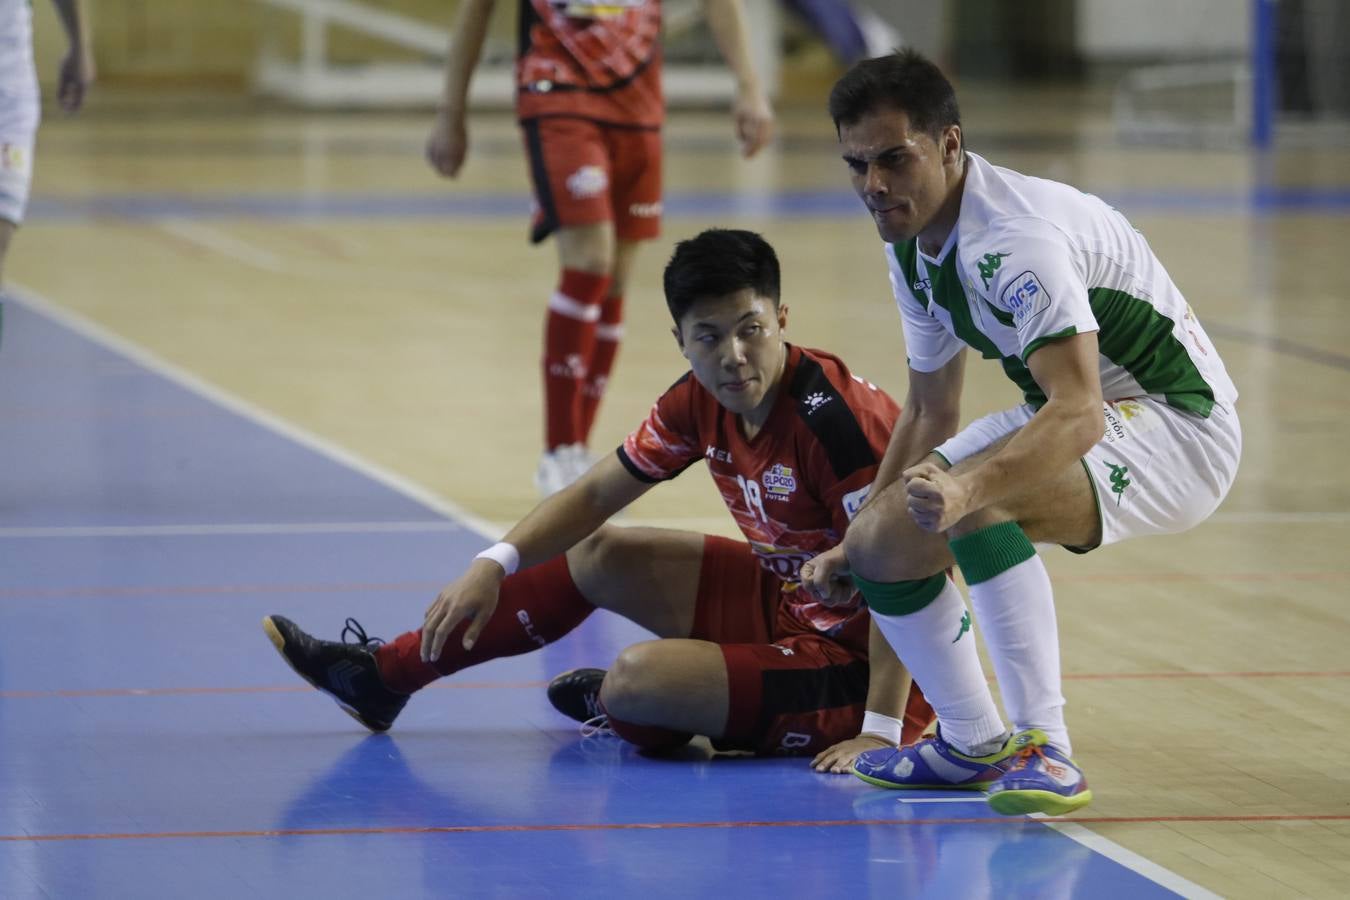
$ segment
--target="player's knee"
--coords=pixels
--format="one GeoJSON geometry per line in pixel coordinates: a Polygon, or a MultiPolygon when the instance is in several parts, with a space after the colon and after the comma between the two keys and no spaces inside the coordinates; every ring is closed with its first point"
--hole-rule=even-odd
{"type": "Polygon", "coordinates": [[[925,578],[933,574],[933,564],[910,537],[913,530],[896,517],[905,515],[903,507],[896,509],[882,497],[859,513],[849,527],[844,540],[845,553],[852,571],[870,581],[889,582],[925,578]]]}
{"type": "Polygon", "coordinates": [[[645,723],[650,721],[651,706],[659,704],[662,681],[660,674],[661,640],[637,643],[624,649],[607,672],[601,688],[601,700],[610,715],[623,720],[645,723]]]}
{"type": "Polygon", "coordinates": [[[601,573],[612,570],[613,565],[625,558],[627,546],[632,542],[624,533],[624,529],[604,525],[567,552],[567,557],[569,568],[578,586],[585,593],[583,582],[589,581],[588,573],[601,573]]]}

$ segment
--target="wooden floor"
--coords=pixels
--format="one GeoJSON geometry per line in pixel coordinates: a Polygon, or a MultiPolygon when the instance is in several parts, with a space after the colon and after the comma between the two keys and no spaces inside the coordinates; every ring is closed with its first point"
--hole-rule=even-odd
{"type": "MultiPolygon", "coordinates": [[[[1343,149],[1284,150],[1262,159],[1245,152],[1134,147],[1118,140],[1100,95],[1064,91],[1024,94],[970,87],[964,109],[968,146],[997,163],[1067,181],[1110,199],[1145,233],[1215,340],[1240,390],[1246,452],[1236,488],[1213,521],[1182,537],[1138,541],[1082,558],[1048,551],[1059,600],[1070,727],[1098,798],[1083,821],[1094,832],[1213,891],[1232,897],[1343,896],[1350,887],[1350,777],[1337,754],[1350,747],[1350,470],[1345,449],[1350,443],[1350,157],[1343,149]]],[[[543,305],[555,276],[553,248],[525,245],[526,178],[512,121],[494,114],[474,121],[472,158],[460,183],[439,181],[421,161],[424,114],[308,115],[221,98],[95,96],[85,116],[46,122],[40,137],[34,211],[11,249],[7,280],[93,321],[211,384],[366,459],[500,528],[531,508],[541,428],[538,363],[543,305]]],[[[667,230],[642,256],[629,302],[628,336],[599,422],[596,448],[613,447],[682,369],[659,290],[659,273],[673,241],[714,224],[757,228],[779,249],[794,341],[839,352],[858,373],[903,396],[904,354],[878,239],[851,199],[820,103],[786,114],[783,140],[761,160],[737,160],[721,115],[678,115],[667,131],[667,230]]],[[[706,478],[693,472],[644,499],[624,520],[731,533],[731,523],[706,478]]],[[[996,367],[974,362],[968,377],[968,418],[1008,404],[1015,396],[996,367]]]]}

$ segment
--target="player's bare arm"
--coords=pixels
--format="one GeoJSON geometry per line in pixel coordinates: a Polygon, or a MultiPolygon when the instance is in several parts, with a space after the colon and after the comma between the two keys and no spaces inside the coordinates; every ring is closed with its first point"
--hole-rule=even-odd
{"type": "MultiPolygon", "coordinates": [[[[545,561],[565,552],[600,528],[610,517],[630,504],[654,485],[635,479],[612,453],[598,462],[579,480],[543,501],[510,530],[503,540],[519,553],[519,566],[525,568],[545,561]]],[[[427,611],[424,623],[421,656],[424,661],[436,661],[450,632],[462,621],[471,620],[462,640],[466,650],[471,648],[496,608],[500,585],[508,573],[501,564],[490,559],[478,558],[473,561],[462,576],[442,590],[427,611]]]]}
{"type": "Polygon", "coordinates": [[[1014,493],[1058,475],[1082,457],[1102,437],[1103,425],[1097,337],[1095,331],[1050,341],[1031,355],[1026,364],[1048,401],[1002,449],[969,471],[954,476],[930,460],[904,470],[908,514],[923,531],[943,533],[971,514],[1000,503],[1014,493]]]}
{"type": "Polygon", "coordinates": [[[466,125],[467,97],[472,74],[479,61],[496,0],[464,0],[459,7],[453,26],[448,50],[441,104],[426,147],[426,156],[433,169],[447,177],[456,177],[467,156],[467,129],[466,125]]]}
{"type": "Polygon", "coordinates": [[[58,100],[61,107],[67,113],[76,112],[82,105],[87,88],[95,79],[95,67],[88,36],[88,18],[85,14],[80,0],[52,0],[66,35],[68,49],[60,64],[58,79],[58,100]]]}
{"type": "Polygon", "coordinates": [[[737,94],[733,104],[733,120],[743,156],[751,157],[766,145],[772,136],[774,125],[773,111],[753,66],[747,38],[746,18],[741,0],[704,0],[703,7],[714,41],[736,80],[737,94]]]}
{"type": "Polygon", "coordinates": [[[904,718],[906,702],[913,683],[908,671],[897,657],[874,621],[869,629],[869,683],[866,707],[870,719],[885,724],[889,733],[884,734],[879,731],[865,731],[857,736],[836,744],[817,755],[811,765],[817,772],[848,773],[858,755],[868,750],[896,746],[904,718]]]}

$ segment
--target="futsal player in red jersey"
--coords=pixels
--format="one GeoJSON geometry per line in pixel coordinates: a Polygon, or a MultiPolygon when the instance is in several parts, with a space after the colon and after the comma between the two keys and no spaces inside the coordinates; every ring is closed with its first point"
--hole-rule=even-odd
{"type": "MultiPolygon", "coordinates": [[[[545,448],[535,482],[545,497],[576,479],[592,463],[586,445],[621,339],[625,287],[638,243],[658,236],[662,209],[660,131],[665,116],[661,85],[660,0],[520,0],[519,49],[516,65],[516,101],[534,192],[533,243],[555,234],[561,274],[548,303],[542,364],[545,407],[545,448]]],[[[426,148],[432,168],[449,178],[458,175],[467,153],[466,105],[470,78],[482,48],[495,0],[462,0],[450,45],[442,105],[426,148]]],[[[703,0],[714,38],[738,85],[732,114],[743,154],[752,156],[770,139],[773,115],[750,62],[741,0],[703,0]]]]}
{"type": "Polygon", "coordinates": [[[577,482],[542,502],[436,597],[421,628],[377,647],[353,621],[356,643],[317,640],[280,615],[263,620],[268,635],[293,668],[375,732],[388,729],[410,695],[438,678],[490,659],[527,652],[562,638],[597,608],[609,609],[653,631],[659,638],[627,647],[608,670],[586,669],[563,674],[549,687],[554,706],[580,720],[603,714],[618,735],[647,749],[670,749],[701,733],[717,747],[767,754],[811,754],[820,770],[845,771],[861,751],[914,740],[931,721],[931,711],[877,631],[849,581],[836,582],[829,607],[799,587],[801,563],[838,544],[867,494],[899,411],[893,400],[829,354],[786,342],[787,307],[779,303],[779,265],[771,246],[751,231],[711,230],[678,244],[663,279],[677,343],[692,369],[665,392],[616,452],[602,459],[577,482]],[[654,486],[703,461],[746,540],[671,530],[606,525],[607,520],[654,486]]]}

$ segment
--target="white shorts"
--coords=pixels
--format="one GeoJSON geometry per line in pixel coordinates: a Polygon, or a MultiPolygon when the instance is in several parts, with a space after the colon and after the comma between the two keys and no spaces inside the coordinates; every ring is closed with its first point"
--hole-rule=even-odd
{"type": "Polygon", "coordinates": [[[34,141],[40,118],[40,105],[37,79],[33,66],[30,35],[26,20],[22,19],[0,30],[0,218],[17,224],[22,221],[27,205],[31,181],[34,141]]]}
{"type": "MultiPolygon", "coordinates": [[[[1103,403],[1105,434],[1081,461],[1094,488],[1101,521],[1101,547],[1137,536],[1174,533],[1188,530],[1212,514],[1232,487],[1241,454],[1241,430],[1235,409],[1216,403],[1208,419],[1185,413],[1147,396],[1103,403]]],[[[935,450],[953,465],[1028,424],[1036,410],[1025,404],[981,418],[935,450]]]]}

